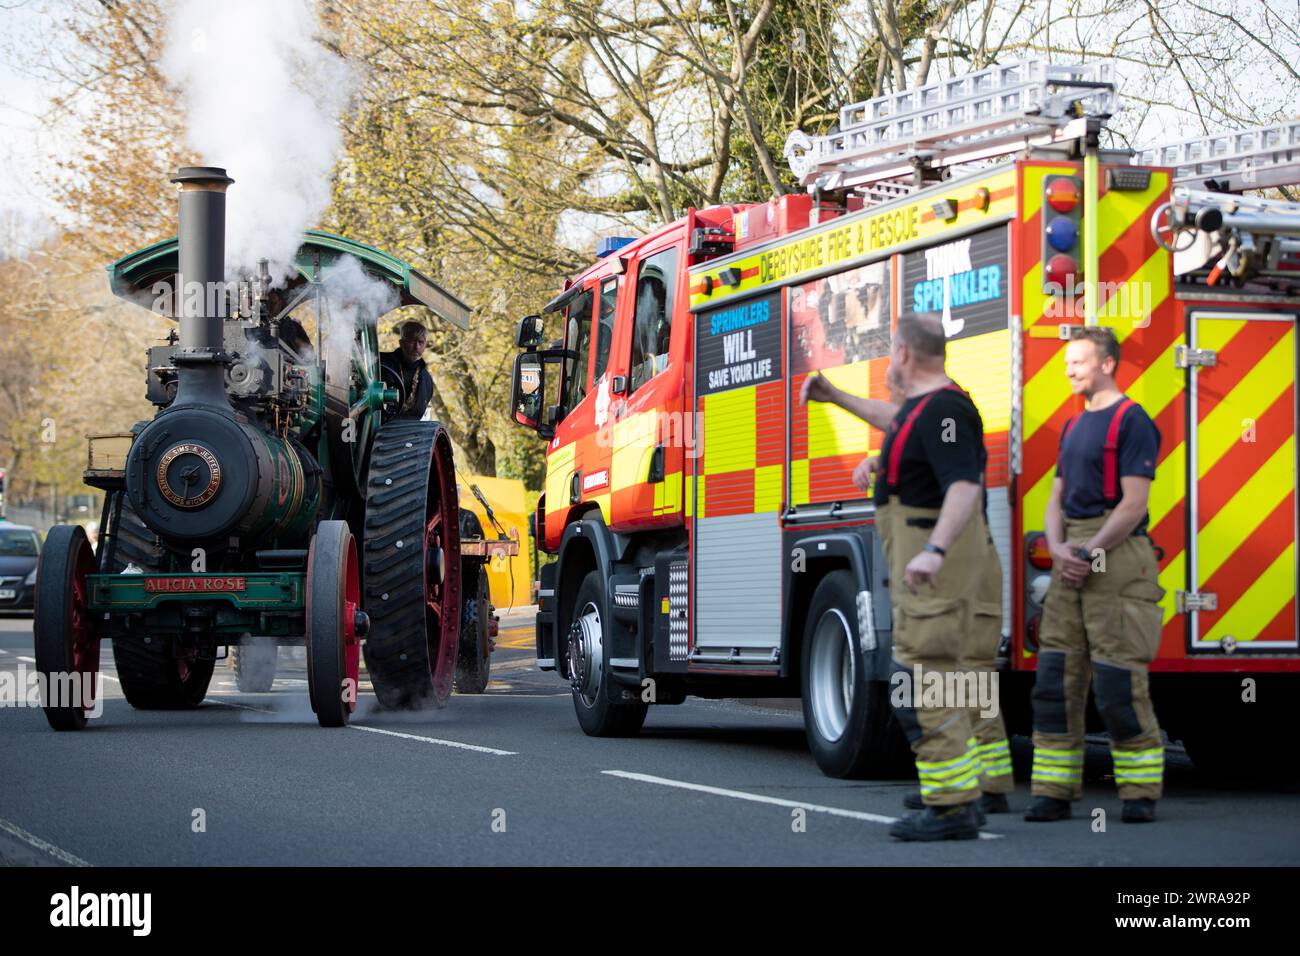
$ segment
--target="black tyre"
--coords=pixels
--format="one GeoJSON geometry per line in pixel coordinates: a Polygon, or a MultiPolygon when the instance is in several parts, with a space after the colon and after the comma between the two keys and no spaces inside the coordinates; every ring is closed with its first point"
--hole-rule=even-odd
{"type": "Polygon", "coordinates": [[[455,679],[455,689],[458,694],[481,694],[486,690],[490,677],[490,664],[491,644],[489,634],[489,625],[491,614],[489,583],[486,567],[480,563],[467,559],[466,563],[471,565],[478,564],[471,577],[463,575],[463,579],[474,583],[473,590],[468,592],[463,603],[462,620],[455,679]]]}
{"type": "Polygon", "coordinates": [[[94,633],[93,619],[88,609],[88,575],[95,571],[95,558],[84,529],[79,526],[59,525],[50,529],[39,557],[35,598],[33,628],[36,669],[44,678],[43,711],[51,727],[57,731],[84,729],[98,692],[100,644],[94,633]]]}
{"type": "Polygon", "coordinates": [[[888,682],[868,680],[859,632],[854,576],[847,570],[835,570],[823,577],[812,597],[803,636],[801,662],[801,684],[805,730],[811,752],[821,770],[830,777],[860,779],[897,770],[909,749],[891,710],[888,682]]]}
{"type": "Polygon", "coordinates": [[[363,649],[368,669],[380,705],[392,709],[444,705],[452,690],[461,621],[461,562],[459,558],[459,511],[450,439],[444,427],[434,422],[395,420],[384,425],[375,438],[368,473],[363,556],[364,604],[372,623],[363,649]]]}
{"type": "MultiPolygon", "coordinates": [[[[199,641],[192,635],[176,635],[170,638],[156,636],[118,637],[112,643],[117,676],[126,699],[135,709],[186,709],[198,706],[205,697],[214,671],[215,655],[199,646],[199,641]]],[[[162,559],[156,536],[140,519],[127,499],[122,494],[116,523],[110,538],[104,568],[107,573],[121,572],[130,563],[146,572],[162,570],[162,559]]]]}
{"type": "Polygon", "coordinates": [[[233,657],[237,689],[243,693],[263,693],[271,690],[276,674],[278,659],[278,645],[274,638],[254,637],[231,649],[233,657]]]}
{"type": "Polygon", "coordinates": [[[584,732],[590,736],[605,737],[635,736],[643,726],[649,705],[635,697],[631,700],[612,701],[608,692],[610,677],[602,621],[605,611],[605,583],[600,571],[594,570],[585,577],[578,590],[571,613],[567,656],[575,713],[584,732]]]}
{"type": "Polygon", "coordinates": [[[306,641],[309,699],[322,727],[340,727],[346,725],[355,707],[359,682],[360,640],[356,625],[360,601],[359,567],[354,540],[346,522],[332,520],[319,523],[309,551],[306,590],[306,641]]]}

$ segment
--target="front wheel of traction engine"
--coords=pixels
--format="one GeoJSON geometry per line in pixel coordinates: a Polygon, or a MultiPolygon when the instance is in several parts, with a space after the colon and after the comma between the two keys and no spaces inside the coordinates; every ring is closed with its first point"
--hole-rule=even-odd
{"type": "Polygon", "coordinates": [[[459,510],[450,438],[440,423],[397,419],[385,424],[376,435],[369,464],[363,546],[364,604],[371,623],[364,649],[367,666],[379,703],[387,709],[444,706],[452,690],[461,622],[461,563],[459,555],[459,510]]]}
{"type": "Polygon", "coordinates": [[[570,619],[567,650],[568,670],[576,716],[584,732],[589,736],[606,737],[634,736],[639,732],[647,715],[648,705],[639,699],[615,702],[610,699],[608,683],[610,679],[605,633],[602,621],[605,604],[605,583],[600,571],[592,570],[583,580],[578,590],[570,619]]]}
{"type": "Polygon", "coordinates": [[[95,570],[95,558],[83,528],[73,525],[59,525],[50,529],[39,558],[33,627],[36,669],[44,679],[42,706],[49,725],[57,731],[84,729],[98,694],[100,648],[88,608],[89,596],[88,575],[95,570]]]}
{"type": "Polygon", "coordinates": [[[859,634],[855,580],[850,571],[840,569],[826,574],[813,594],[803,634],[801,669],[802,702],[806,734],[810,749],[821,771],[835,778],[864,778],[893,768],[907,754],[907,744],[890,710],[888,682],[867,679],[867,665],[859,634]]]}
{"type": "Polygon", "coordinates": [[[355,543],[346,521],[320,522],[309,549],[306,591],[306,646],[309,698],[321,727],[346,726],[356,704],[359,680],[360,642],[365,634],[367,619],[360,611],[360,579],[355,543]]]}

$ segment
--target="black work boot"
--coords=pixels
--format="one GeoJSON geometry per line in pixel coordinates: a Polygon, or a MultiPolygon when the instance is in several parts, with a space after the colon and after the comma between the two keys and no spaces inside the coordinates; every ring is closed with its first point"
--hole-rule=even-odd
{"type": "Polygon", "coordinates": [[[1071,806],[1070,801],[1046,796],[1035,797],[1024,813],[1024,820],[1032,822],[1047,822],[1071,818],[1071,806]]]}
{"type": "Polygon", "coordinates": [[[975,801],[958,805],[940,807],[930,806],[894,823],[890,829],[890,836],[902,841],[928,841],[977,839],[979,825],[975,801]]]}
{"type": "Polygon", "coordinates": [[[1154,822],[1156,818],[1156,800],[1143,798],[1143,799],[1123,800],[1122,821],[1128,823],[1145,823],[1154,822]]]}
{"type": "MultiPolygon", "coordinates": [[[[986,813],[1004,813],[1009,811],[1005,795],[985,794],[975,801],[975,807],[978,826],[983,827],[987,822],[986,813]]],[[[905,808],[913,810],[921,810],[926,807],[919,791],[913,791],[904,796],[903,803],[905,808]]]]}
{"type": "Polygon", "coordinates": [[[1006,794],[984,793],[979,800],[979,809],[985,813],[990,814],[1009,813],[1010,809],[1006,794]]]}

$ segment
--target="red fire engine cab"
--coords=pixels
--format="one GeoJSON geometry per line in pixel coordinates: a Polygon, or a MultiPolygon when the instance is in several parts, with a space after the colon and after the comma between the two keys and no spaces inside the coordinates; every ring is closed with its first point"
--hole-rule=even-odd
{"type": "Polygon", "coordinates": [[[815,371],[856,394],[883,399],[891,338],[899,319],[919,312],[940,316],[948,336],[948,370],[982,410],[989,456],[987,517],[1004,567],[1001,703],[1013,733],[1027,730],[1038,626],[1050,565],[1041,530],[1061,428],[1081,407],[1064,376],[1062,353],[1074,325],[1109,325],[1121,341],[1120,386],[1153,416],[1164,438],[1151,495],[1150,532],[1158,549],[1166,618],[1151,680],[1162,725],[1202,763],[1225,766],[1294,732],[1300,661],[1295,600],[1295,318],[1300,309],[1300,205],[1240,195],[1300,178],[1300,124],[1192,140],[1136,154],[1100,147],[1105,118],[1117,109],[1109,63],[1066,66],[1030,60],[844,107],[837,132],[819,138],[793,133],[785,152],[807,192],[756,205],[704,208],[637,240],[605,240],[598,260],[543,309],[564,323],[548,336],[542,315],[520,320],[511,414],[547,441],[547,479],[534,521],[539,548],[555,558],[538,575],[537,662],[569,681],[580,726],[590,735],[636,734],[650,706],[699,697],[801,697],[810,750],[828,775],[855,776],[880,768],[906,749],[890,713],[890,588],[869,497],[851,483],[854,466],[880,448],[882,435],[835,407],[799,404],[802,381],[815,371]]]}

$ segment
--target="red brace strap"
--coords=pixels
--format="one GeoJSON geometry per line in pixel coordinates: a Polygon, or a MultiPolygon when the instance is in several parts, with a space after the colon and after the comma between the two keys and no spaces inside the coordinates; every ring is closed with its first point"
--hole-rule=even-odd
{"type": "Polygon", "coordinates": [[[898,487],[901,456],[904,448],[916,421],[928,403],[939,391],[946,390],[955,391],[969,398],[969,394],[957,385],[951,382],[941,389],[937,389],[925,395],[908,415],[895,435],[890,451],[887,467],[886,480],[889,488],[893,489],[898,487]]]}
{"type": "MultiPolygon", "coordinates": [[[[1123,398],[1110,421],[1103,449],[1103,496],[1107,505],[1112,506],[1120,500],[1118,457],[1119,443],[1119,433],[1123,417],[1129,408],[1135,404],[1131,399],[1123,398]]],[[[1073,416],[1065,424],[1062,436],[1063,443],[1079,416],[1073,416]]]]}

